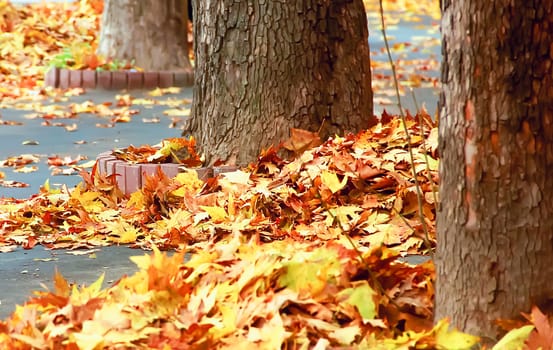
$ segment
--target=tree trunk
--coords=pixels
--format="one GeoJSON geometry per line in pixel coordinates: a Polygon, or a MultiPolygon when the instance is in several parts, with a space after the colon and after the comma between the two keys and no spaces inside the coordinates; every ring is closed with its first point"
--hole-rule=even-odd
{"type": "Polygon", "coordinates": [[[367,20],[361,0],[337,1],[323,0],[273,1],[260,2],[251,0],[223,0],[219,1],[196,1],[194,10],[196,69],[192,117],[184,134],[190,133],[198,139],[199,148],[209,164],[219,159],[229,163],[245,164],[258,156],[261,149],[288,139],[290,127],[319,131],[323,138],[369,127],[375,120],[372,113],[372,99],[367,20]]]}
{"type": "Polygon", "coordinates": [[[515,318],[535,304],[540,305],[553,296],[553,152],[553,1],[493,0],[486,1],[442,0],[443,59],[442,68],[442,102],[439,128],[441,161],[440,170],[441,181],[440,188],[441,206],[437,215],[438,234],[436,303],[435,318],[450,317],[454,325],[468,332],[494,338],[497,332],[493,320],[500,318],[515,318]]]}
{"type": "Polygon", "coordinates": [[[136,65],[147,71],[172,70],[179,69],[192,69],[188,57],[187,30],[188,7],[185,0],[105,0],[104,9],[102,19],[98,54],[108,58],[130,61],[134,60],[136,65]]]}

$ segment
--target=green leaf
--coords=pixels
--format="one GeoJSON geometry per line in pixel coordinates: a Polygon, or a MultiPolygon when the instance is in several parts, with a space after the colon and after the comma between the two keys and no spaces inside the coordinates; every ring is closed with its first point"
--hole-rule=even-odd
{"type": "Polygon", "coordinates": [[[535,328],[533,325],[528,325],[520,328],[514,329],[508,332],[491,350],[516,350],[523,349],[525,345],[525,342],[528,338],[530,334],[535,328]]]}
{"type": "Polygon", "coordinates": [[[356,307],[363,319],[364,320],[370,320],[375,318],[377,314],[376,306],[372,297],[376,294],[372,288],[368,285],[367,281],[361,281],[357,287],[345,289],[338,294],[341,296],[346,296],[347,298],[344,302],[352,306],[356,307]]]}
{"type": "Polygon", "coordinates": [[[280,277],[279,282],[281,286],[289,288],[301,294],[315,296],[321,292],[327,284],[334,282],[335,277],[340,275],[341,272],[337,254],[335,251],[326,249],[319,249],[313,252],[307,252],[303,254],[297,254],[292,261],[285,263],[286,272],[280,277]]]}

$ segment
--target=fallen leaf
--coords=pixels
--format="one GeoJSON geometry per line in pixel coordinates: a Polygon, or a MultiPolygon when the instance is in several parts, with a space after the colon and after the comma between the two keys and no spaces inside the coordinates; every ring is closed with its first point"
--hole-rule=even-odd
{"type": "Polygon", "coordinates": [[[22,145],[39,145],[39,142],[35,140],[26,140],[22,142],[22,145]]]}

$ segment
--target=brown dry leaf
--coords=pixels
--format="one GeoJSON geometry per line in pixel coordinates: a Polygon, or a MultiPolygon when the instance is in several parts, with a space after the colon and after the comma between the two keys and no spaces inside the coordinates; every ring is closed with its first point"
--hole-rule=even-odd
{"type": "Polygon", "coordinates": [[[27,154],[22,154],[20,155],[7,158],[6,160],[0,161],[0,166],[3,167],[19,167],[24,166],[28,164],[37,163],[41,160],[40,159],[37,155],[27,154]]]}
{"type": "Polygon", "coordinates": [[[319,134],[315,132],[311,132],[307,130],[292,128],[290,130],[290,139],[289,139],[283,143],[283,147],[288,150],[295,154],[299,154],[303,153],[307,149],[315,147],[321,144],[321,140],[319,134]]]}

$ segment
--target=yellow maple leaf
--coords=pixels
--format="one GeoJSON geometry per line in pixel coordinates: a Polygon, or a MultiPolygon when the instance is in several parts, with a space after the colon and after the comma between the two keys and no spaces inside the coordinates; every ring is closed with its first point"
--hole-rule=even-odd
{"type": "Polygon", "coordinates": [[[98,192],[92,191],[83,191],[83,190],[80,184],[71,192],[71,199],[75,200],[82,205],[83,208],[88,212],[93,213],[97,213],[101,212],[106,208],[102,201],[98,200],[98,199],[102,194],[98,192]]]}
{"type": "Polygon", "coordinates": [[[133,192],[130,197],[128,201],[126,206],[130,209],[132,208],[139,209],[144,208],[145,204],[145,197],[144,193],[140,190],[136,190],[138,191],[133,192]]]}
{"type": "Polygon", "coordinates": [[[104,274],[102,273],[99,278],[88,287],[85,286],[80,288],[76,285],[73,285],[71,292],[70,299],[70,303],[74,305],[80,305],[84,304],[93,298],[102,297],[104,293],[101,288],[104,280],[104,274]]]}
{"type": "Polygon", "coordinates": [[[479,337],[463,333],[455,329],[450,329],[450,326],[447,321],[441,319],[436,325],[432,331],[435,332],[435,336],[436,346],[443,349],[470,349],[479,342],[479,337]]]}
{"type": "Polygon", "coordinates": [[[219,222],[223,221],[228,218],[228,215],[225,209],[220,207],[212,206],[200,206],[201,209],[208,213],[211,219],[215,222],[219,222]]]}
{"type": "Polygon", "coordinates": [[[138,235],[138,229],[126,221],[122,220],[115,221],[106,223],[106,229],[110,232],[109,236],[116,242],[122,244],[134,243],[138,235]]]}
{"type": "Polygon", "coordinates": [[[330,189],[332,193],[335,193],[339,191],[345,187],[348,181],[348,176],[344,176],[344,178],[340,182],[336,173],[327,170],[323,170],[321,173],[321,180],[324,185],[330,189]]]}
{"type": "Polygon", "coordinates": [[[56,295],[61,296],[68,297],[70,294],[70,289],[69,284],[59,271],[58,271],[56,267],[54,275],[54,285],[55,291],[54,291],[56,295]]]}
{"type": "Polygon", "coordinates": [[[174,179],[177,182],[182,185],[182,186],[172,192],[173,195],[180,197],[184,197],[186,193],[190,191],[195,192],[199,190],[203,186],[204,182],[198,178],[198,173],[194,170],[188,170],[182,173],[178,173],[174,179]]]}

